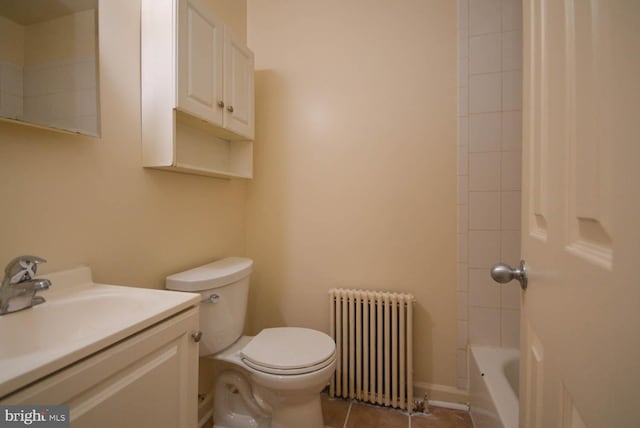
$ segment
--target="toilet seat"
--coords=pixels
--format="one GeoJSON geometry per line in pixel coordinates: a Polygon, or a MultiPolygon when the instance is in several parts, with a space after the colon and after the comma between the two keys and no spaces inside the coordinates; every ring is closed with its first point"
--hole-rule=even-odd
{"type": "Polygon", "coordinates": [[[335,343],[329,336],[321,332],[304,328],[285,327],[264,329],[247,344],[240,352],[242,360],[247,366],[265,373],[281,375],[296,375],[310,373],[321,369],[331,364],[335,358],[335,343]]]}

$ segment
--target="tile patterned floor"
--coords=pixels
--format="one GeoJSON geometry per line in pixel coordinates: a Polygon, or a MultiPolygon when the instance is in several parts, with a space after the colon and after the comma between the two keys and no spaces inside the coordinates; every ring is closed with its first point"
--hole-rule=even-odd
{"type": "Polygon", "coordinates": [[[329,428],[473,428],[469,414],[463,411],[432,407],[429,414],[415,414],[411,416],[398,410],[391,409],[338,399],[330,399],[323,393],[322,398],[322,407],[325,426],[329,428]]]}

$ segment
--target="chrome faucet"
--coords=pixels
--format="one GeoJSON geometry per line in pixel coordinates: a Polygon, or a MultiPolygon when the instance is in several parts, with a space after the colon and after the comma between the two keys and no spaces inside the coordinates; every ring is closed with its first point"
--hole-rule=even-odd
{"type": "Polygon", "coordinates": [[[37,271],[37,264],[46,262],[46,260],[35,256],[20,256],[10,261],[7,265],[4,272],[4,277],[0,286],[0,315],[18,311],[29,308],[46,301],[43,297],[34,295],[39,291],[47,289],[51,286],[51,282],[47,279],[34,278],[37,271]]]}

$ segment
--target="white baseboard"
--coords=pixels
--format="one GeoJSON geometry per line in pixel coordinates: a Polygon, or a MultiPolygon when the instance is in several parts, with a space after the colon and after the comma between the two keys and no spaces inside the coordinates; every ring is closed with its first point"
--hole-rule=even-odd
{"type": "Polygon", "coordinates": [[[414,382],[414,399],[422,399],[427,392],[430,401],[446,402],[450,403],[467,405],[469,401],[469,396],[468,391],[459,389],[455,387],[445,385],[431,384],[424,382],[414,382]]]}
{"type": "Polygon", "coordinates": [[[212,420],[213,414],[213,391],[210,391],[205,397],[203,401],[199,401],[198,406],[198,428],[202,427],[212,420]]]}

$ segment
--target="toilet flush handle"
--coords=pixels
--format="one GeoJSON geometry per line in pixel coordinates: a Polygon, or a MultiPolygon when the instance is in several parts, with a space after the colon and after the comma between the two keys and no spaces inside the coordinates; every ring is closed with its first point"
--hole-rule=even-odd
{"type": "Polygon", "coordinates": [[[206,297],[201,300],[201,303],[216,303],[220,300],[220,296],[214,293],[206,297]]]}

